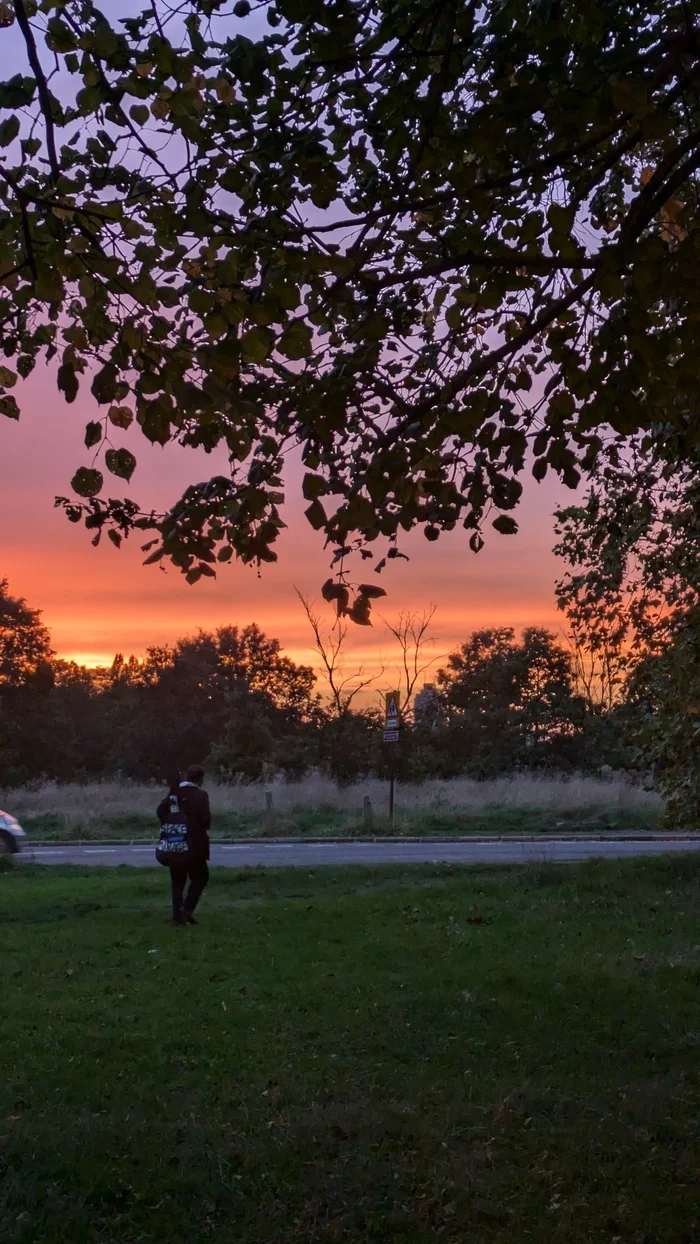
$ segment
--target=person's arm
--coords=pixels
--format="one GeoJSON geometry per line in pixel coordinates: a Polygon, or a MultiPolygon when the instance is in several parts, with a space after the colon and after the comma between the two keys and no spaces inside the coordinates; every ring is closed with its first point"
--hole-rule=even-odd
{"type": "Polygon", "coordinates": [[[169,796],[165,796],[158,806],[156,814],[161,822],[164,820],[169,810],[169,796]]]}

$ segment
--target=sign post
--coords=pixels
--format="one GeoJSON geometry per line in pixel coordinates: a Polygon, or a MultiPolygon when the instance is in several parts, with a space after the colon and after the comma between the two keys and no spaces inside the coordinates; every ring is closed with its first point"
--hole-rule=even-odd
{"type": "MultiPolygon", "coordinates": [[[[399,742],[401,722],[400,709],[400,695],[398,691],[387,692],[385,699],[385,722],[383,736],[383,741],[388,744],[395,744],[399,742]]],[[[394,800],[395,790],[394,753],[390,752],[389,816],[391,826],[394,826],[394,800]]]]}

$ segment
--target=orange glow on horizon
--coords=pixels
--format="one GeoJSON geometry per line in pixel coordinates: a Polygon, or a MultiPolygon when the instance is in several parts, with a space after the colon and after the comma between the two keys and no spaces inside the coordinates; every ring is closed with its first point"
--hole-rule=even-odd
{"type": "MultiPolygon", "coordinates": [[[[143,566],[138,536],[117,550],[106,540],[93,550],[88,534],[53,508],[54,495],[68,493],[71,473],[85,460],[84,424],[98,413],[93,398],[82,390],[74,406],[68,408],[55,393],[53,376],[37,371],[22,387],[22,419],[3,427],[3,461],[0,518],[3,546],[0,576],[9,578],[10,591],[41,610],[58,655],[90,665],[110,665],[116,652],[142,658],[149,646],[174,643],[179,638],[223,625],[256,622],[295,661],[316,665],[308,628],[294,589],[320,601],[320,585],[329,576],[329,555],[305,519],[292,465],[286,517],[288,527],[279,542],[279,562],[261,572],[235,564],[221,568],[217,578],[189,587],[177,570],[143,566]]],[[[510,538],[487,532],[487,547],[477,556],[468,551],[466,532],[458,530],[429,545],[418,531],[405,537],[401,545],[411,561],[390,563],[378,582],[389,596],[374,605],[375,629],[351,628],[347,665],[376,665],[391,653],[387,636],[380,634],[382,615],[394,619],[401,610],[423,611],[431,602],[437,603],[435,653],[447,654],[477,628],[510,625],[518,632],[528,625],[545,625],[559,633],[562,619],[555,606],[553,585],[563,569],[551,552],[553,537],[552,510],[573,495],[549,479],[540,486],[530,479],[518,515],[522,531],[510,538]]],[[[125,433],[139,460],[128,494],[147,506],[168,506],[192,480],[206,478],[224,466],[220,458],[169,447],[165,450],[125,433]]],[[[357,579],[375,581],[371,562],[357,562],[357,579]]]]}

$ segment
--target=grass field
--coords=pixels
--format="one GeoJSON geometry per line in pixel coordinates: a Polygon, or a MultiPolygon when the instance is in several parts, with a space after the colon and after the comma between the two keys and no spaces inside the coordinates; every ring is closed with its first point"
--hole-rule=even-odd
{"type": "Polygon", "coordinates": [[[167,927],[163,872],[52,870],[21,866],[0,873],[0,958],[3,1070],[0,1080],[0,1238],[4,1244],[428,1244],[696,1244],[700,1236],[700,1021],[698,1017],[700,860],[691,856],[648,861],[505,870],[410,869],[215,872],[197,930],[167,927]]]}
{"type": "MultiPolygon", "coordinates": [[[[215,836],[225,837],[361,835],[365,834],[444,835],[487,833],[590,832],[657,829],[663,821],[663,803],[659,796],[619,776],[607,781],[582,776],[568,778],[521,774],[482,782],[466,779],[397,785],[397,812],[393,831],[387,817],[387,783],[373,780],[341,789],[319,775],[294,784],[209,785],[215,836]],[[367,795],[373,807],[372,825],[364,824],[362,808],[367,795]],[[266,808],[266,790],[271,794],[272,812],[266,808]]],[[[18,816],[29,833],[38,840],[154,837],[156,823],[154,812],[163,792],[155,786],[113,782],[63,785],[47,782],[35,786],[0,791],[0,806],[18,816]]]]}

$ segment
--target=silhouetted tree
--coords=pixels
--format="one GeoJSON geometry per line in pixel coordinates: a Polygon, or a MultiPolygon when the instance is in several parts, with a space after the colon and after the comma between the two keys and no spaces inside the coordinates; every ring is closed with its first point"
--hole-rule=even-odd
{"type": "Polygon", "coordinates": [[[447,668],[438,673],[448,723],[445,744],[455,759],[478,771],[493,772],[521,765],[572,763],[574,756],[570,744],[582,728],[586,706],[576,691],[571,655],[557,644],[554,634],[542,628],[526,628],[519,643],[512,627],[476,631],[449,659],[447,668]]]}
{"type": "Polygon", "coordinates": [[[25,685],[30,679],[44,676],[53,655],[48,631],[41,621],[41,612],[28,606],[24,599],[11,596],[8,589],[8,581],[3,578],[0,582],[0,687],[15,687],[25,685]]]}

